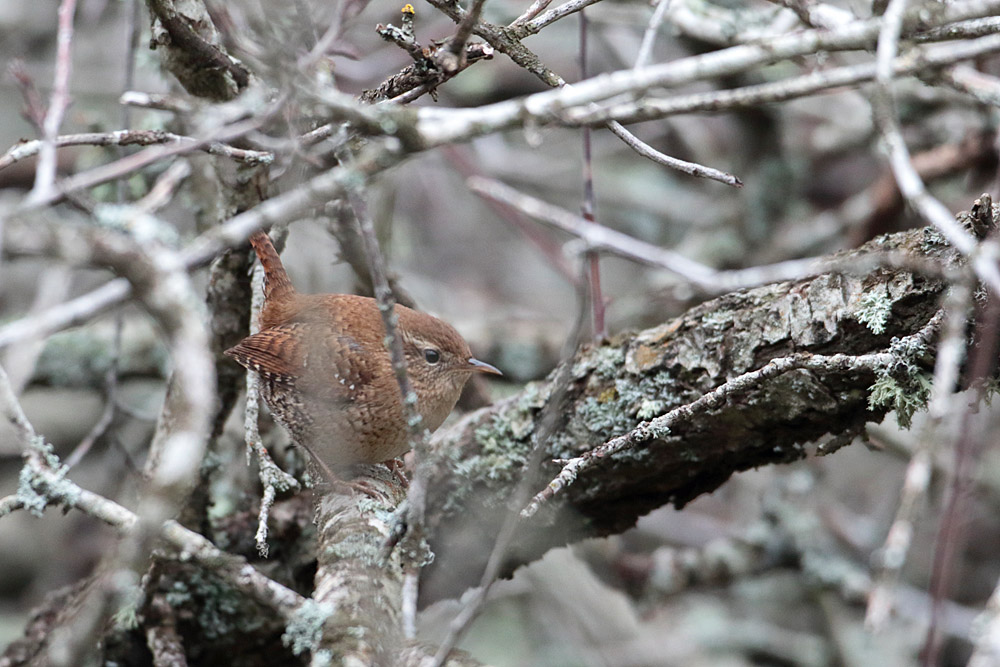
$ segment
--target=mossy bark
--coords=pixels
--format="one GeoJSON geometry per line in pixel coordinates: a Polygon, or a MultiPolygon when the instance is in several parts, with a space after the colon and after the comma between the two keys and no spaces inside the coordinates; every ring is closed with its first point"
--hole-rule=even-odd
{"type": "MultiPolygon", "coordinates": [[[[562,468],[555,460],[575,457],[675,407],[687,404],[732,378],[794,353],[859,355],[889,350],[891,340],[918,332],[938,310],[945,281],[901,270],[878,268],[867,273],[829,273],[728,294],[695,307],[682,316],[643,332],[622,334],[601,345],[586,347],[572,361],[571,379],[556,435],[547,442],[537,492],[562,468]],[[872,294],[879,295],[879,313],[872,313],[872,294]]],[[[862,433],[865,422],[881,420],[887,409],[869,409],[869,390],[876,378],[871,368],[847,364],[835,371],[792,370],[674,428],[670,434],[603,459],[598,467],[586,472],[524,526],[506,566],[508,571],[558,545],[584,538],[622,532],[648,512],[669,502],[680,507],[697,496],[715,490],[734,473],[767,464],[794,462],[807,454],[805,445],[831,435],[840,443],[862,433]]],[[[522,477],[538,417],[553,389],[554,372],[547,381],[530,386],[522,394],[471,414],[435,438],[436,465],[430,485],[430,539],[436,558],[426,571],[423,601],[457,595],[477,581],[509,504],[513,488],[522,477]]],[[[870,264],[875,256],[890,252],[953,268],[960,258],[930,230],[916,230],[880,238],[838,257],[838,266],[870,264]]],[[[930,354],[917,363],[932,364],[930,354]]]]}

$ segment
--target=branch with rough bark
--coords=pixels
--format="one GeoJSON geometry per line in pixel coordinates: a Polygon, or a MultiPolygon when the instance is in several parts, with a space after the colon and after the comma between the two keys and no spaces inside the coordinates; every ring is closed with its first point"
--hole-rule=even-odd
{"type": "MultiPolygon", "coordinates": [[[[678,507],[724,483],[733,473],[772,463],[787,463],[806,457],[809,443],[819,443],[819,452],[830,451],[862,434],[865,423],[880,420],[891,408],[914,409],[901,401],[872,405],[871,389],[879,380],[905,394],[915,391],[920,379],[911,375],[931,369],[933,333],[924,329],[939,310],[945,281],[901,268],[878,268],[864,273],[838,272],[731,293],[700,305],[680,317],[647,331],[619,335],[603,345],[584,348],[572,361],[572,385],[557,435],[545,445],[548,461],[536,486],[539,490],[559,474],[563,462],[585,454],[615,438],[641,431],[659,416],[694,402],[745,375],[773,366],[784,372],[759,374],[708,405],[656,432],[643,432],[632,445],[605,456],[523,523],[516,552],[509,557],[508,571],[556,546],[581,539],[621,532],[651,510],[671,502],[678,507]]],[[[549,381],[531,385],[518,395],[469,415],[433,440],[438,463],[430,481],[428,516],[435,561],[427,567],[424,601],[456,595],[478,579],[504,513],[522,510],[506,503],[528,457],[536,418],[553,389],[549,381]]],[[[881,238],[838,258],[861,266],[885,253],[900,252],[953,270],[962,266],[957,254],[931,229],[922,229],[881,238]]]]}

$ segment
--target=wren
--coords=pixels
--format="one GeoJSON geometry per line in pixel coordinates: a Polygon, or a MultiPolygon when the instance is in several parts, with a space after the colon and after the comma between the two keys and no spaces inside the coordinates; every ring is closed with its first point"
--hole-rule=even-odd
{"type": "MultiPolygon", "coordinates": [[[[261,329],[224,353],[249,370],[257,373],[261,381],[261,394],[273,417],[288,431],[294,443],[306,449],[326,475],[336,478],[332,470],[353,464],[388,462],[404,454],[411,446],[402,408],[401,394],[384,342],[386,331],[375,299],[349,294],[302,294],[295,290],[267,233],[257,231],[249,239],[264,269],[264,300],[261,316],[261,329]]],[[[450,324],[430,315],[396,304],[397,332],[403,343],[409,378],[417,397],[417,409],[426,428],[433,431],[445,420],[455,405],[466,382],[474,371],[501,375],[497,368],[472,357],[468,343],[450,324]]]]}

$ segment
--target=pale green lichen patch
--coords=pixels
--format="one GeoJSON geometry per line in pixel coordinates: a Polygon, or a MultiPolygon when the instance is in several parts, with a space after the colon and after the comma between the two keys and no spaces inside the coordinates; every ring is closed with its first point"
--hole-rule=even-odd
{"type": "Polygon", "coordinates": [[[40,518],[48,504],[61,503],[71,507],[78,502],[80,491],[79,486],[64,477],[69,470],[59,459],[54,452],[52,445],[39,436],[35,436],[32,442],[32,447],[41,453],[53,474],[44,476],[28,462],[23,466],[19,474],[19,482],[16,496],[27,511],[40,518]]]}
{"type": "Polygon", "coordinates": [[[879,335],[884,333],[891,315],[893,303],[884,287],[869,291],[862,295],[855,312],[855,317],[857,321],[867,326],[872,333],[879,335]]]}
{"type": "Polygon", "coordinates": [[[664,402],[659,400],[644,399],[640,404],[636,415],[639,419],[648,420],[660,415],[664,410],[664,402]]]}
{"type": "Polygon", "coordinates": [[[587,397],[577,404],[576,415],[583,426],[590,432],[601,435],[620,432],[630,429],[634,422],[623,410],[622,402],[617,391],[612,389],[602,393],[599,397],[587,397]]]}
{"type": "Polygon", "coordinates": [[[164,597],[174,609],[183,609],[186,615],[195,608],[197,622],[207,638],[212,639],[230,637],[233,633],[242,634],[252,634],[264,624],[265,619],[261,614],[247,613],[247,607],[250,603],[241,592],[221,579],[199,569],[192,568],[185,571],[184,579],[174,579],[164,597]]]}
{"type": "Polygon", "coordinates": [[[358,509],[363,514],[370,514],[374,516],[376,520],[386,525],[392,525],[395,520],[395,508],[388,506],[384,503],[368,496],[362,495],[358,500],[358,509]]]}
{"type": "Polygon", "coordinates": [[[19,482],[17,492],[17,499],[23,506],[25,510],[38,517],[43,516],[44,511],[48,504],[48,498],[36,490],[37,478],[37,473],[29,464],[22,467],[19,476],[19,482]]]}
{"type": "Polygon", "coordinates": [[[869,405],[872,410],[882,407],[886,407],[895,411],[897,423],[903,428],[909,428],[912,423],[912,416],[916,411],[925,407],[930,394],[931,382],[930,375],[923,373],[918,373],[905,387],[895,379],[887,375],[880,376],[870,389],[869,405]]]}
{"type": "Polygon", "coordinates": [[[290,648],[294,655],[301,655],[307,651],[318,653],[324,624],[333,614],[335,610],[332,604],[318,602],[312,599],[308,599],[296,610],[286,626],[285,631],[282,635],[282,641],[285,646],[290,648]]]}
{"type": "MultiPolygon", "coordinates": [[[[589,448],[630,431],[636,426],[637,420],[648,420],[664,413],[670,406],[680,404],[680,398],[674,390],[676,379],[665,370],[654,374],[622,375],[614,379],[613,383],[595,388],[596,394],[584,397],[576,402],[574,414],[566,429],[555,438],[552,447],[554,457],[569,458],[579,455],[581,448],[589,448]]],[[[627,454],[645,456],[641,448],[627,454]]]]}
{"type": "Polygon", "coordinates": [[[931,226],[923,228],[922,247],[923,252],[928,252],[932,250],[948,246],[948,242],[938,230],[931,226]]]}
{"type": "Polygon", "coordinates": [[[137,628],[139,624],[138,610],[143,598],[143,591],[137,583],[130,583],[119,594],[122,600],[118,609],[112,617],[112,621],[115,627],[120,630],[131,630],[137,628]]]}
{"type": "Polygon", "coordinates": [[[356,560],[373,567],[378,567],[382,564],[378,545],[371,545],[369,536],[362,534],[348,534],[328,547],[327,553],[338,560],[356,560]]]}
{"type": "Polygon", "coordinates": [[[572,372],[573,378],[580,379],[592,373],[598,377],[608,379],[613,378],[619,374],[625,361],[625,351],[622,347],[610,345],[603,345],[592,350],[573,366],[572,372]]]}
{"type": "Polygon", "coordinates": [[[474,437],[479,447],[478,454],[456,461],[455,468],[458,473],[470,479],[482,477],[492,480],[502,481],[515,479],[523,469],[526,462],[526,448],[517,444],[530,436],[532,426],[530,415],[522,410],[516,409],[494,415],[488,424],[481,426],[475,430],[474,437]]]}
{"type": "Polygon", "coordinates": [[[869,408],[873,410],[884,408],[895,410],[898,425],[908,429],[912,422],[912,416],[917,410],[925,408],[929,397],[932,384],[930,375],[922,370],[917,363],[918,359],[928,351],[923,343],[902,339],[894,338],[890,345],[890,352],[895,357],[895,362],[880,370],[874,383],[869,390],[869,408]]]}

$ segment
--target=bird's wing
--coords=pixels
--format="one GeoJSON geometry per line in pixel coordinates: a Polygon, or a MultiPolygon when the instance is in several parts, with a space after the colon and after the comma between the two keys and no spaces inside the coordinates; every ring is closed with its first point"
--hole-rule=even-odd
{"type": "Polygon", "coordinates": [[[316,397],[337,401],[353,401],[359,394],[367,389],[374,376],[374,365],[355,340],[347,335],[327,330],[310,323],[292,322],[273,327],[247,337],[225,353],[243,366],[272,381],[293,384],[300,390],[316,397]]]}

